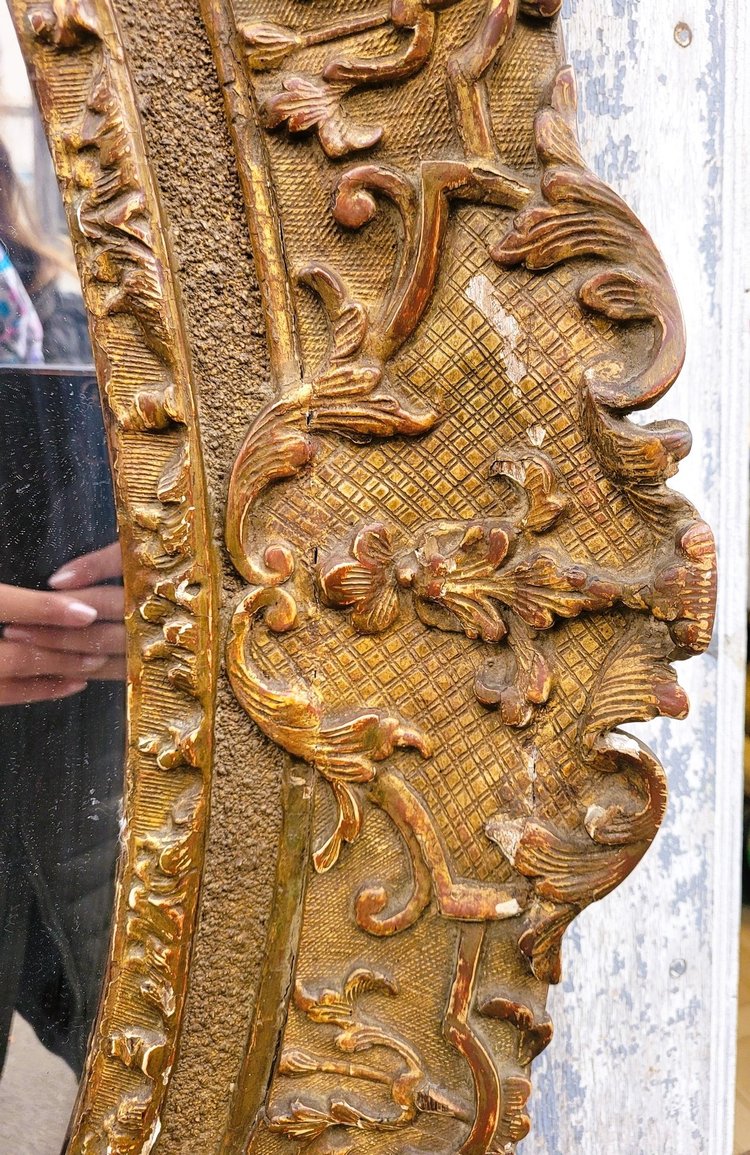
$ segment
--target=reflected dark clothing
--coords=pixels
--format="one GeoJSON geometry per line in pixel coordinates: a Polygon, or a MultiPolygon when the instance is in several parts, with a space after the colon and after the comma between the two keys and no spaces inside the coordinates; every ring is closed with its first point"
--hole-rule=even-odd
{"type": "MultiPolygon", "coordinates": [[[[66,699],[0,708],[0,921],[0,1065],[4,1057],[10,1021],[14,1008],[30,1022],[43,1044],[80,1071],[99,996],[111,918],[124,750],[124,686],[115,682],[92,682],[84,692],[66,699]]],[[[49,576],[67,560],[110,543],[116,536],[109,467],[95,382],[71,376],[26,372],[10,377],[7,371],[0,376],[0,512],[2,531],[0,582],[45,589],[49,576]]]]}
{"type": "Polygon", "coordinates": [[[113,869],[116,850],[122,757],[121,747],[122,685],[98,681],[73,698],[0,709],[0,738],[2,745],[3,830],[0,836],[0,919],[3,929],[0,947],[0,1057],[4,1057],[12,1014],[15,1009],[32,1025],[42,1043],[80,1074],[101,985],[113,902],[113,869]]]}
{"type": "Polygon", "coordinates": [[[53,283],[51,283],[31,296],[43,330],[42,349],[45,362],[49,364],[89,365],[93,362],[85,310],[80,295],[61,290],[53,283]]]}

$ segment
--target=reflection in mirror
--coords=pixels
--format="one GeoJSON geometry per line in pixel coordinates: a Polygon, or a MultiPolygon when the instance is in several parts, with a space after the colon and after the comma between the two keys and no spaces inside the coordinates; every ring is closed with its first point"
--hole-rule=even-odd
{"type": "Polygon", "coordinates": [[[81,296],[50,160],[5,5],[0,6],[0,559],[0,926],[0,1151],[58,1155],[63,1145],[102,985],[111,919],[123,771],[125,663],[121,564],[104,430],[81,296]]]}

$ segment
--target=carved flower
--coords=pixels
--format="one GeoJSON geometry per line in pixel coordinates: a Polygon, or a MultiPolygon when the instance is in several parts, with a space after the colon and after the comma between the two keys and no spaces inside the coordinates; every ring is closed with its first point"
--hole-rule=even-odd
{"type": "Polygon", "coordinates": [[[470,638],[479,638],[488,642],[498,642],[506,635],[507,628],[499,612],[488,583],[509,554],[512,539],[510,527],[493,522],[470,523],[469,527],[447,523],[439,524],[426,538],[422,546],[398,565],[398,583],[413,590],[418,615],[426,624],[449,630],[462,630],[470,638]]]}
{"type": "Polygon", "coordinates": [[[293,75],[283,79],[281,89],[263,101],[262,111],[266,127],[273,129],[285,123],[290,133],[301,133],[316,129],[323,150],[330,158],[338,158],[352,151],[370,148],[378,142],[382,135],[382,127],[358,126],[347,119],[341,106],[342,98],[349,92],[349,86],[331,84],[318,77],[303,75],[293,75]]]}
{"type": "Polygon", "coordinates": [[[351,617],[352,623],[361,632],[371,634],[384,631],[396,620],[399,610],[393,552],[389,532],[382,524],[377,523],[358,530],[349,542],[330,553],[322,562],[318,571],[318,582],[324,602],[333,607],[353,610],[351,617]]]}
{"type": "Polygon", "coordinates": [[[501,609],[512,612],[533,629],[549,629],[557,618],[577,617],[581,613],[610,608],[622,595],[622,585],[550,552],[537,551],[513,557],[517,534],[509,522],[490,519],[465,526],[461,523],[435,523],[419,548],[398,560],[397,579],[402,586],[413,589],[417,614],[427,624],[446,630],[461,630],[469,637],[493,643],[501,642],[509,630],[501,609]]]}

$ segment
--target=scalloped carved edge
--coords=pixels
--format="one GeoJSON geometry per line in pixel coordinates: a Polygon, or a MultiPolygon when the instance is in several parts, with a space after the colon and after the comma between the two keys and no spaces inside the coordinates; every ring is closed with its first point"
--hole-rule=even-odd
{"type": "Polygon", "coordinates": [[[124,815],[111,942],[102,999],[70,1132],[68,1155],[146,1155],[159,1136],[159,1117],[177,1052],[198,902],[210,792],[213,706],[217,660],[215,620],[218,596],[189,355],[165,231],[116,17],[109,0],[11,0],[11,11],[37,95],[65,205],[86,304],[110,448],[123,551],[129,683],[124,815]],[[78,71],[85,87],[85,106],[70,110],[59,89],[61,55],[78,71]],[[148,389],[137,389],[121,370],[122,348],[138,363],[147,357],[154,368],[148,389]],[[136,503],[131,491],[144,492],[143,457],[162,462],[152,493],[136,503]]]}
{"type": "MultiPolygon", "coordinates": [[[[333,790],[338,809],[337,827],[311,859],[316,872],[331,870],[360,829],[363,805],[375,804],[391,815],[411,856],[415,889],[402,911],[383,913],[389,898],[381,886],[357,894],[354,914],[360,929],[387,936],[412,925],[434,896],[440,914],[463,925],[456,975],[444,1021],[446,1037],[466,1059],[475,1082],[475,1118],[461,1151],[512,1150],[528,1131],[529,1064],[551,1038],[550,1021],[522,1003],[519,991],[501,991],[477,1011],[509,1022],[519,1034],[518,1066],[500,1071],[471,1035],[472,987],[487,922],[522,912],[518,945],[532,975],[544,984],[560,981],[563,932],[583,907],[607,894],[636,866],[655,836],[666,809],[667,785],[663,769],[648,748],[618,728],[622,722],[686,715],[687,702],[669,662],[703,651],[710,641],[716,585],[714,539],[691,505],[664,485],[691,446],[683,422],[630,423],[628,414],[656,402],[676,380],[684,355],[684,330],[674,288],[650,236],[628,207],[586,168],[577,142],[572,69],[561,66],[533,126],[541,172],[532,186],[498,164],[482,122],[483,49],[496,53],[517,5],[491,6],[477,36],[458,51],[466,85],[455,93],[453,112],[466,160],[428,158],[410,176],[375,161],[338,169],[332,187],[332,216],[343,228],[360,229],[372,219],[385,196],[402,218],[403,250],[392,293],[370,323],[337,274],[315,262],[297,276],[324,301],[331,337],[327,362],[310,374],[302,371],[290,304],[291,280],[284,260],[262,130],[315,131],[326,155],[335,158],[377,146],[381,133],[347,124],[341,107],[319,102],[327,77],[292,77],[308,86],[293,93],[286,81],[255,119],[247,72],[271,70],[307,37],[341,33],[340,27],[302,35],[271,24],[235,27],[228,0],[201,0],[235,142],[267,321],[277,395],[254,420],[235,464],[225,522],[232,561],[251,586],[235,613],[226,662],[236,695],[262,730],[303,765],[313,766],[333,790]],[[591,603],[574,604],[570,616],[619,603],[652,618],[645,631],[628,630],[603,661],[579,726],[577,754],[589,772],[580,796],[581,828],[574,836],[541,820],[490,816],[485,827],[520,879],[513,894],[493,895],[493,915],[480,888],[454,876],[428,812],[400,775],[377,763],[390,757],[394,732],[429,758],[430,735],[410,730],[408,720],[352,702],[339,709],[322,701],[295,671],[285,680],[263,666],[261,637],[292,630],[308,611],[298,604],[293,550],[254,531],[251,516],[260,497],[274,481],[294,478],[317,454],[316,432],[352,438],[353,401],[378,385],[388,360],[416,327],[432,295],[452,199],[504,205],[519,210],[509,230],[487,250],[498,265],[542,271],[579,258],[605,266],[583,276],[577,289],[580,306],[617,324],[646,324],[654,333],[653,346],[632,374],[612,360],[582,367],[582,425],[603,470],[654,530],[668,520],[675,537],[642,576],[627,575],[619,586],[596,581],[591,603]],[[489,27],[494,13],[503,14],[507,24],[489,27]],[[611,783],[627,783],[628,802],[611,783]],[[328,395],[336,400],[320,420],[328,395]],[[356,372],[345,363],[359,353],[356,372]],[[431,243],[412,247],[417,234],[431,243]]],[[[412,558],[393,555],[388,526],[358,524],[348,542],[336,543],[316,568],[323,604],[349,613],[352,626],[367,634],[389,629],[398,613],[399,590],[414,589],[419,615],[431,627],[458,629],[496,645],[509,632],[494,606],[508,597],[501,527],[488,521],[451,529],[445,571],[455,574],[461,556],[475,584],[467,614],[465,589],[454,599],[448,581],[419,588],[424,542],[412,558]]],[[[280,916],[296,934],[281,873],[262,1006],[250,1032],[222,1152],[244,1151],[263,1116],[263,1098],[273,1076],[271,1057],[279,1047],[295,954],[290,937],[279,951],[280,916]],[[270,972],[281,952],[285,965],[270,972]]],[[[515,627],[516,700],[508,707],[506,682],[477,685],[479,700],[505,708],[508,724],[523,726],[550,690],[545,664],[515,627]]],[[[268,1125],[307,1146],[328,1128],[378,1129],[380,1123],[339,1099],[330,1115],[300,1101],[268,1125]]],[[[523,532],[542,533],[566,512],[564,498],[546,508],[551,476],[542,485],[525,463],[504,459],[489,467],[527,491],[523,532]]],[[[384,436],[419,436],[430,424],[376,427],[357,405],[354,432],[384,436]]],[[[283,1074],[300,1075],[316,1065],[310,1055],[281,1052],[283,1074]]],[[[554,17],[561,5],[535,2],[520,7],[523,16],[554,17]]],[[[549,559],[538,584],[543,594],[562,585],[549,559]]],[[[381,57],[367,83],[401,79],[381,57]]],[[[304,870],[304,845],[297,840],[294,862],[304,870]]],[[[544,631],[553,620],[541,615],[530,623],[544,631]]]]}

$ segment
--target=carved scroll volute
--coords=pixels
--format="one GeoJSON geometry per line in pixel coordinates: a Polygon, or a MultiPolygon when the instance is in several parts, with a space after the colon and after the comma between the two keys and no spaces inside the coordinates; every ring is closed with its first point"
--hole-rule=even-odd
{"type": "Polygon", "coordinates": [[[688,704],[669,662],[706,649],[716,593],[712,534],[687,502],[664,486],[691,445],[681,421],[635,424],[628,415],[659,400],[675,381],[685,356],[683,324],[674,289],[655,246],[633,213],[585,165],[576,136],[575,84],[551,30],[559,0],[405,0],[351,14],[343,3],[321,14],[271,3],[261,20],[249,20],[231,0],[205,0],[203,8],[235,135],[272,344],[279,293],[287,293],[297,325],[285,351],[297,370],[276,374],[277,396],[254,419],[236,460],[227,510],[227,545],[249,588],[235,612],[227,653],[229,675],[240,702],[265,733],[317,776],[305,896],[279,962],[279,925],[261,994],[278,1012],[256,1017],[237,1084],[224,1153],[428,1150],[475,1155],[509,1153],[528,1132],[529,1065],[552,1035],[543,1007],[547,985],[560,980],[563,930],[585,905],[608,894],[635,867],[658,832],[667,804],[666,776],[654,755],[619,726],[657,716],[684,717],[688,704]],[[408,864],[396,880],[390,863],[399,853],[408,864]],[[299,218],[298,197],[310,200],[307,220],[299,218]],[[310,289],[323,307],[312,320],[310,289]]]}
{"type": "MultiPolygon", "coordinates": [[[[393,1150],[393,1132],[431,1134],[430,1149],[470,1153],[510,1152],[527,1131],[528,1065],[552,1035],[543,1007],[544,985],[559,980],[562,932],[583,906],[605,895],[632,870],[658,832],[667,798],[667,782],[653,754],[617,726],[661,714],[681,718],[688,707],[668,661],[704,650],[710,635],[715,578],[712,536],[688,503],[663,486],[691,445],[682,422],[630,423],[628,413],[656,402],[678,377],[685,347],[681,313],[660,255],[633,213],[587,169],[577,142],[573,78],[549,50],[549,90],[531,114],[538,167],[535,179],[503,162],[504,64],[543,34],[560,3],[490,0],[465,24],[449,20],[460,4],[412,0],[353,15],[337,4],[326,19],[303,13],[295,26],[268,19],[234,22],[231,3],[205,3],[205,16],[228,97],[232,123],[258,109],[253,147],[236,134],[238,164],[247,184],[262,149],[278,204],[247,196],[258,268],[287,274],[287,254],[262,223],[269,203],[293,252],[306,255],[296,282],[317,293],[328,321],[327,356],[309,364],[310,320],[295,351],[300,370],[253,422],[232,475],[227,530],[231,559],[252,586],[236,611],[228,652],[228,670],[239,699],[264,731],[326,781],[334,809],[314,844],[296,955],[296,993],[287,1015],[276,1072],[258,1056],[278,1039],[252,1030],[223,1150],[282,1153],[281,1139],[316,1153],[358,1149],[357,1135],[384,1138],[366,1150],[393,1150]],[[384,213],[398,223],[396,267],[378,297],[352,265],[351,278],[311,248],[321,238],[359,233],[366,268],[368,227],[384,213]],[[393,889],[369,877],[367,813],[384,813],[409,860],[408,885],[393,889]],[[463,1058],[471,1079],[453,1087],[426,1068],[418,1043],[429,1015],[439,1013],[446,1046],[463,1058]],[[450,774],[457,759],[467,808],[506,781],[502,805],[490,802],[473,819],[453,810],[464,843],[447,820],[439,774],[450,774]],[[425,969],[408,991],[398,979],[426,921],[446,947],[443,971],[425,969]],[[433,91],[416,155],[399,144],[402,84],[415,96],[433,91]],[[322,181],[332,194],[310,226],[300,225],[290,200],[295,164],[303,181],[322,181]],[[410,692],[402,651],[412,646],[423,678],[436,677],[463,720],[447,727],[437,697],[410,692]],[[348,976],[321,957],[313,924],[336,938],[336,956],[351,952],[348,976]],[[367,940],[393,940],[390,969],[355,967],[367,954],[367,940]],[[379,1050],[399,1056],[400,1072],[333,1056],[379,1050]],[[558,267],[559,320],[533,296],[558,267]],[[426,984],[445,992],[442,1011],[417,1009],[426,984]],[[455,664],[430,674],[429,648],[447,646],[455,664]],[[481,370],[497,356],[497,393],[482,393],[481,370]],[[510,1032],[512,1061],[493,1054],[494,1031],[510,1032]],[[501,946],[514,960],[501,983],[491,964],[501,946]],[[233,40],[246,65],[239,82],[224,46],[233,40]],[[377,1083],[389,1088],[386,1106],[361,1097],[377,1083]],[[396,1032],[382,996],[403,1002],[396,1032]],[[419,372],[416,349],[428,364],[445,347],[436,372],[419,372]],[[306,537],[304,504],[315,507],[315,538],[306,537]],[[341,912],[329,932],[320,902],[341,912]],[[431,87],[427,67],[443,77],[443,95],[431,87]],[[367,483],[373,460],[381,463],[378,484],[367,483]],[[566,380],[556,402],[550,372],[566,380]],[[474,752],[491,732],[480,770],[474,752]],[[263,1071],[261,1090],[250,1087],[250,1072],[263,1071]],[[268,516],[284,535],[267,534],[268,516]],[[376,97],[391,93],[393,112],[376,97]]],[[[268,973],[262,996],[280,1003],[295,981],[268,973]]]]}
{"type": "Polygon", "coordinates": [[[148,162],[134,93],[110,0],[12,0],[11,9],[39,102],[62,192],[80,275],[109,438],[123,553],[128,662],[128,745],[117,897],[104,991],[67,1148],[71,1155],[126,1155],[150,1150],[160,1127],[160,1113],[175,1060],[186,995],[188,967],[196,916],[209,797],[216,656],[216,565],[211,543],[189,356],[154,179],[148,162]],[[82,104],[70,100],[68,83],[83,99],[82,104]],[[155,473],[158,478],[151,488],[143,481],[155,473]]]}
{"type": "MultiPolygon", "coordinates": [[[[667,804],[666,776],[654,755],[620,726],[688,709],[670,662],[704,651],[710,639],[716,583],[713,538],[694,508],[665,485],[690,447],[689,430],[678,420],[637,424],[629,415],[658,401],[675,381],[684,355],[683,323],[668,272],[636,216],[587,169],[576,138],[574,77],[559,59],[558,0],[375,0],[365,5],[297,5],[268,0],[257,18],[236,0],[201,0],[233,140],[266,318],[273,398],[249,419],[228,486],[226,552],[244,583],[226,635],[226,669],[237,699],[264,734],[288,754],[284,822],[264,973],[229,1109],[223,1155],[428,1150],[444,1155],[509,1155],[529,1131],[530,1064],[553,1034],[544,1006],[548,983],[560,980],[562,933],[582,907],[610,892],[637,864],[655,838],[667,804]]],[[[149,829],[128,826],[110,973],[70,1150],[131,1155],[153,1146],[180,1025],[206,818],[213,680],[215,591],[189,364],[156,195],[110,0],[14,0],[15,18],[34,70],[71,221],[110,425],[126,531],[132,704],[128,812],[149,814],[149,829]],[[123,504],[127,479],[151,453],[161,453],[158,484],[136,505],[123,504]],[[56,87],[60,59],[77,67],[86,107],[72,111],[56,87]],[[154,387],[138,388],[114,338],[123,326],[154,387]],[[170,708],[145,725],[155,672],[170,708]],[[158,784],[158,806],[143,798],[145,766],[158,784]]]]}

